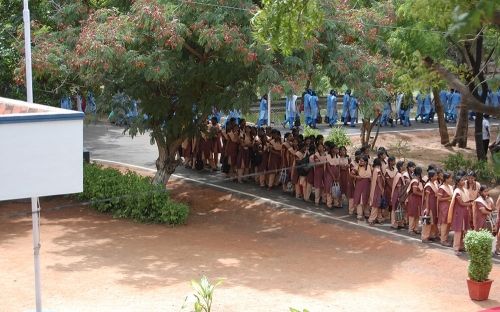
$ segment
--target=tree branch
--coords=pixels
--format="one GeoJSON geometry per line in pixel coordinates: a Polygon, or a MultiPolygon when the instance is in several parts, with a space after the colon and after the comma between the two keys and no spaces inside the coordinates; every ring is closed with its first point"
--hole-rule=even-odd
{"type": "Polygon", "coordinates": [[[475,98],[465,84],[460,81],[454,74],[449,71],[442,65],[438,63],[435,63],[431,57],[425,57],[423,61],[424,65],[428,68],[436,72],[445,80],[455,89],[459,91],[462,95],[462,105],[464,105],[470,110],[487,114],[494,116],[500,117],[500,110],[494,107],[485,105],[475,98]]]}
{"type": "Polygon", "coordinates": [[[483,30],[481,29],[478,34],[476,42],[476,45],[475,62],[473,70],[474,75],[475,74],[479,73],[481,67],[483,52],[483,30]]]}
{"type": "Polygon", "coordinates": [[[201,62],[205,61],[206,57],[189,45],[188,43],[184,42],[182,46],[192,54],[197,57],[201,62]]]}

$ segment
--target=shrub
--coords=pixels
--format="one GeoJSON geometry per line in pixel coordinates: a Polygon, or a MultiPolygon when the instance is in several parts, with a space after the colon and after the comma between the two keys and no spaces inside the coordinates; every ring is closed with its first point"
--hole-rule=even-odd
{"type": "Polygon", "coordinates": [[[472,160],[468,159],[465,158],[463,154],[459,153],[455,153],[457,154],[452,154],[450,155],[443,161],[445,169],[449,171],[455,172],[459,170],[470,170],[472,167],[472,160]]]}
{"type": "Polygon", "coordinates": [[[304,128],[303,136],[306,137],[308,137],[312,135],[316,137],[317,136],[321,134],[321,133],[318,129],[314,129],[306,125],[304,128]]]}
{"type": "Polygon", "coordinates": [[[351,145],[352,143],[348,135],[347,136],[347,131],[342,127],[338,126],[334,126],[330,131],[330,132],[325,141],[329,141],[334,143],[338,147],[342,146],[347,147],[351,145]]]}
{"type": "Polygon", "coordinates": [[[470,279],[479,282],[486,281],[492,268],[492,249],[493,237],[489,231],[485,230],[479,231],[468,231],[465,236],[464,241],[466,250],[469,254],[470,260],[469,259],[468,274],[470,279]]]}
{"type": "Polygon", "coordinates": [[[494,166],[489,163],[486,161],[478,161],[473,163],[472,168],[477,174],[479,180],[485,181],[489,183],[496,184],[500,183],[500,172],[496,171],[495,170],[494,166]]]}
{"type": "Polygon", "coordinates": [[[93,208],[100,212],[105,212],[112,213],[114,217],[121,218],[128,218],[139,222],[164,223],[175,225],[185,223],[189,213],[189,209],[187,205],[173,201],[168,194],[162,185],[154,185],[150,183],[150,179],[129,171],[124,174],[117,170],[112,168],[104,168],[101,166],[93,164],[84,164],[84,191],[77,196],[82,200],[89,200],[93,208]]]}
{"type": "Polygon", "coordinates": [[[443,162],[445,169],[451,171],[456,172],[459,170],[473,170],[477,173],[478,179],[485,182],[494,184],[500,182],[500,172],[496,171],[493,165],[485,161],[477,161],[469,158],[465,158],[463,154],[457,153],[448,156],[443,162]]]}

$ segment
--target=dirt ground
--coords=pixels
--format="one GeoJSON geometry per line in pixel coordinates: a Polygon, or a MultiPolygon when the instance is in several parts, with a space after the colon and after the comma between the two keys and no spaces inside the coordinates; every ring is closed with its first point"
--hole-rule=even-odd
{"type": "MultiPolygon", "coordinates": [[[[55,311],[180,311],[185,299],[191,292],[189,280],[205,275],[212,280],[222,278],[224,283],[215,290],[213,311],[288,311],[288,307],[307,308],[312,312],[330,311],[477,311],[487,307],[500,306],[500,268],[495,264],[490,277],[495,280],[488,302],[474,302],[469,299],[465,284],[467,260],[455,257],[449,249],[427,248],[422,244],[396,240],[392,237],[347,225],[339,225],[279,210],[220,191],[174,181],[170,186],[174,197],[189,203],[192,208],[187,225],[174,228],[161,225],[139,224],[100,214],[87,207],[76,204],[70,207],[53,209],[72,202],[67,198],[42,199],[42,249],[41,256],[44,309],[55,311]]],[[[31,224],[29,203],[2,203],[0,207],[0,311],[24,311],[34,308],[31,224]]]]}

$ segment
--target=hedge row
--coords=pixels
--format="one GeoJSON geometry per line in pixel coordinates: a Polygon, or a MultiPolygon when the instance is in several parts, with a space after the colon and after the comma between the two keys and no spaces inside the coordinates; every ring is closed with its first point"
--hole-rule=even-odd
{"type": "Polygon", "coordinates": [[[99,165],[93,164],[84,164],[84,191],[78,195],[80,199],[90,201],[92,207],[101,212],[112,213],[114,217],[132,219],[139,222],[152,223],[164,223],[173,225],[182,224],[186,222],[189,212],[188,206],[182,203],[177,202],[171,199],[163,186],[151,184],[150,179],[129,171],[124,174],[117,170],[112,168],[105,168],[99,165]]]}

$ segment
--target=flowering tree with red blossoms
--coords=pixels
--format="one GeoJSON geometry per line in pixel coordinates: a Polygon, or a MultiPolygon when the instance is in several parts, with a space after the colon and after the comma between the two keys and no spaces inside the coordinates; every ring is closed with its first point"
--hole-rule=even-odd
{"type": "MultiPolygon", "coordinates": [[[[251,12],[257,8],[251,1],[239,1],[238,5],[245,10],[232,10],[184,1],[137,0],[124,10],[107,7],[98,8],[92,7],[85,1],[72,4],[76,22],[61,23],[59,29],[36,30],[33,50],[35,79],[53,87],[66,86],[70,83],[94,90],[103,103],[118,91],[140,100],[141,114],[132,121],[127,131],[133,136],[139,133],[149,133],[158,150],[158,157],[156,161],[157,172],[154,183],[166,183],[178,164],[177,152],[183,140],[200,133],[213,108],[226,111],[235,107],[246,107],[255,100],[257,80],[266,81],[263,64],[272,55],[253,40],[250,24],[251,12]]],[[[68,12],[63,6],[60,12],[68,12]]]]}

